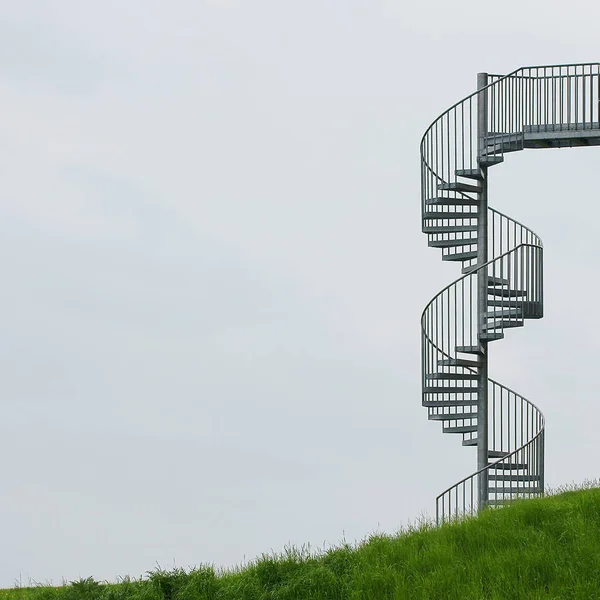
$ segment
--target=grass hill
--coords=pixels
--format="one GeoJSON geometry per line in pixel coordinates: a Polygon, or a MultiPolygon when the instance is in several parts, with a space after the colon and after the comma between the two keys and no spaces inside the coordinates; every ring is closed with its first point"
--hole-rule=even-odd
{"type": "Polygon", "coordinates": [[[297,550],[290,550],[282,555],[263,556],[244,568],[218,572],[208,565],[188,572],[177,569],[170,571],[155,570],[142,580],[102,585],[90,578],[59,587],[18,588],[0,591],[0,600],[94,600],[335,600],[458,599],[462,600],[571,599],[600,599],[600,488],[564,492],[538,499],[521,501],[500,510],[489,509],[478,517],[439,527],[424,525],[391,536],[375,535],[354,547],[345,545],[316,556],[297,550]]]}

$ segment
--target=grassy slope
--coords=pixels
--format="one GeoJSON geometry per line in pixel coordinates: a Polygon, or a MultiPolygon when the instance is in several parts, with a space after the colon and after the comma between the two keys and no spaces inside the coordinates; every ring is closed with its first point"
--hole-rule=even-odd
{"type": "Polygon", "coordinates": [[[347,599],[351,600],[416,599],[474,599],[600,598],[600,489],[587,489],[518,503],[505,509],[487,511],[478,518],[439,528],[428,526],[391,537],[374,536],[357,547],[341,547],[314,558],[297,551],[290,551],[282,556],[264,556],[243,569],[216,574],[208,566],[189,573],[177,570],[170,572],[154,571],[147,580],[110,585],[99,585],[90,580],[58,588],[34,588],[0,591],[0,599],[105,599],[248,600],[347,599]]]}

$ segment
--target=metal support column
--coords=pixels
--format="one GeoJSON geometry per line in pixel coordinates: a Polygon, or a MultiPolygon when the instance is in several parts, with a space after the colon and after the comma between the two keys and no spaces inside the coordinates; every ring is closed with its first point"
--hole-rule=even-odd
{"type": "MultiPolygon", "coordinates": [[[[481,355],[481,366],[479,370],[478,389],[477,430],[477,470],[484,469],[488,464],[488,342],[480,339],[481,355]]],[[[481,265],[486,263],[488,259],[488,166],[481,167],[482,175],[481,185],[482,189],[479,195],[478,213],[477,247],[478,251],[477,264],[481,265]]],[[[478,271],[477,284],[478,295],[477,315],[478,330],[480,335],[485,332],[484,326],[486,321],[488,290],[488,278],[487,267],[478,271]]],[[[481,156],[485,151],[485,138],[487,131],[487,90],[479,92],[477,104],[478,116],[477,120],[478,148],[478,155],[481,156]]],[[[487,506],[489,498],[488,487],[488,471],[483,471],[478,478],[478,504],[480,510],[487,506]]],[[[481,90],[488,85],[488,73],[479,73],[477,77],[477,89],[481,90]]]]}

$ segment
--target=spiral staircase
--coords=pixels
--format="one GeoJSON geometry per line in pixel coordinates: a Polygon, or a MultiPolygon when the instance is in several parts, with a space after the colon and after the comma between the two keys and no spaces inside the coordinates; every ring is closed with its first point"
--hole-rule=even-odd
{"type": "Polygon", "coordinates": [[[486,506],[502,506],[515,499],[544,493],[544,417],[540,410],[523,396],[488,377],[489,344],[503,339],[512,328],[522,327],[526,320],[543,317],[543,249],[541,239],[529,228],[488,206],[489,169],[503,163],[507,154],[525,149],[600,145],[600,63],[523,67],[507,75],[478,74],[477,91],[450,107],[431,124],[421,140],[422,231],[427,234],[429,246],[442,250],[442,260],[461,264],[462,276],[439,292],[427,305],[422,315],[422,400],[430,420],[441,422],[443,432],[462,435],[462,445],[477,448],[477,470],[436,497],[436,516],[438,523],[476,513],[486,506]]]}

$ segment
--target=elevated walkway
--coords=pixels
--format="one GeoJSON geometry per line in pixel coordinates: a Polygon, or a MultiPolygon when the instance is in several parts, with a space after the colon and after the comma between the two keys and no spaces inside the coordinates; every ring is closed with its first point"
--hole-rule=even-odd
{"type": "Polygon", "coordinates": [[[586,146],[600,146],[600,122],[592,123],[556,124],[525,125],[520,133],[489,132],[485,138],[486,156],[495,155],[527,149],[556,148],[586,146]]]}

